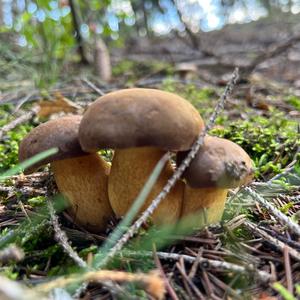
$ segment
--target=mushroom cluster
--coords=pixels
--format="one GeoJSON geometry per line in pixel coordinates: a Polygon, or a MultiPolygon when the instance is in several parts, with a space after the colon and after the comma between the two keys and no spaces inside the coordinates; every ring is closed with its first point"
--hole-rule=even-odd
{"type": "MultiPolygon", "coordinates": [[[[121,217],[125,215],[156,165],[166,151],[177,152],[177,164],[183,160],[204,127],[204,123],[197,110],[186,100],[174,94],[152,89],[142,89],[134,88],[110,93],[101,97],[89,106],[83,116],[71,116],[49,121],[36,127],[25,137],[20,146],[19,153],[20,162],[42,151],[55,147],[59,149],[58,153],[31,167],[27,172],[32,172],[46,163],[50,163],[59,191],[70,201],[70,212],[77,223],[94,232],[98,232],[104,230],[109,219],[114,215],[121,217]],[[115,150],[111,166],[101,158],[97,151],[110,148],[115,150]]],[[[204,145],[176,185],[158,207],[153,216],[153,222],[157,224],[174,223],[180,218],[191,213],[199,213],[199,222],[195,226],[216,222],[221,219],[228,189],[249,182],[252,172],[250,157],[239,146],[229,141],[214,137],[206,137],[204,145]],[[204,210],[207,212],[205,220],[200,216],[204,210]]],[[[151,201],[162,189],[174,172],[172,163],[168,162],[141,210],[145,209],[151,201]]]]}

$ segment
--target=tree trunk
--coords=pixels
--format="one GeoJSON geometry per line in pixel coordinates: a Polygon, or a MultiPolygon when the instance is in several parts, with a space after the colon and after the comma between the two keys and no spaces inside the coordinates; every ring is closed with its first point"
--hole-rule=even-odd
{"type": "Polygon", "coordinates": [[[81,21],[79,15],[79,9],[76,0],[69,0],[73,22],[75,34],[76,34],[76,38],[78,45],[78,49],[81,59],[81,63],[86,64],[88,64],[88,60],[86,56],[84,44],[84,40],[81,34],[80,28],[81,24],[81,21]]]}
{"type": "Polygon", "coordinates": [[[3,19],[4,15],[3,10],[3,0],[0,0],[0,26],[3,26],[4,24],[4,20],[3,19]]]}

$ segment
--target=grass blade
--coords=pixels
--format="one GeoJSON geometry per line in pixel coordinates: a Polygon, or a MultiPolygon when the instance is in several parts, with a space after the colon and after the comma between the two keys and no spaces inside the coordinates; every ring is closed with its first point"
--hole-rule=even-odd
{"type": "Polygon", "coordinates": [[[155,167],[153,171],[149,177],[143,188],[135,200],[129,211],[120,223],[108,238],[104,245],[100,248],[94,259],[93,265],[95,268],[99,268],[103,266],[103,262],[110,248],[114,246],[126,230],[126,227],[130,225],[144,203],[161,173],[161,172],[169,158],[169,154],[167,152],[160,160],[155,167]]]}
{"type": "Polygon", "coordinates": [[[52,148],[40,153],[39,153],[36,155],[12,168],[9,170],[5,172],[0,175],[0,180],[6,179],[5,178],[16,174],[21,171],[22,171],[32,165],[58,152],[58,148],[52,148]]]}

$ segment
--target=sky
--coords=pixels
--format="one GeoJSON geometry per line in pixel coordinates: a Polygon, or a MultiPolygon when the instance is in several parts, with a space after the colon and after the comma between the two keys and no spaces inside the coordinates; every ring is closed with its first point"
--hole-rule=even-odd
{"type": "MultiPolygon", "coordinates": [[[[253,21],[267,15],[267,11],[259,4],[259,1],[252,0],[244,1],[246,7],[242,5],[238,2],[230,11],[227,17],[223,15],[220,9],[220,0],[177,0],[177,4],[182,14],[185,21],[189,24],[192,31],[196,32],[200,30],[205,31],[220,29],[228,23],[243,23],[253,21]]],[[[166,34],[175,28],[180,31],[185,30],[180,21],[176,10],[172,5],[170,0],[160,0],[160,4],[164,9],[164,14],[158,12],[154,14],[150,21],[151,26],[156,34],[166,34]]],[[[131,5],[129,0],[113,0],[109,8],[106,15],[108,23],[112,31],[117,33],[119,29],[119,21],[116,15],[119,11],[127,14],[125,22],[128,26],[133,25],[135,21],[131,5]]],[[[4,22],[8,27],[12,27],[12,2],[21,11],[25,8],[25,0],[2,0],[4,13],[4,22]]],[[[58,1],[54,1],[48,0],[51,7],[50,17],[57,21],[62,16],[70,13],[70,8],[66,6],[62,8],[58,7],[58,1]]],[[[34,14],[40,23],[44,20],[45,14],[43,10],[38,9],[37,5],[33,1],[29,1],[28,12],[34,14]]],[[[300,13],[300,0],[293,0],[293,4],[291,10],[292,13],[300,13]]],[[[84,23],[82,27],[83,34],[88,34],[88,27],[84,23]]],[[[282,6],[283,10],[288,1],[286,0],[277,0],[282,6]]],[[[149,1],[149,9],[151,9],[151,5],[149,1]]]]}

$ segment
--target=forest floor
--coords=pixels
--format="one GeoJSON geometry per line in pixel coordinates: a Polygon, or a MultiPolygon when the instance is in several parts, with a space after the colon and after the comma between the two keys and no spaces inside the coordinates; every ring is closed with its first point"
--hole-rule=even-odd
{"type": "MultiPolygon", "coordinates": [[[[255,178],[249,186],[230,191],[221,223],[185,234],[167,234],[165,228],[141,229],[121,253],[111,260],[106,269],[149,275],[149,281],[136,279],[140,284],[134,284],[127,278],[116,281],[107,275],[99,282],[90,283],[83,299],[146,299],[155,297],[155,289],[151,284],[151,270],[157,269],[164,282],[167,299],[294,299],[300,296],[300,241],[299,237],[300,185],[300,133],[299,129],[300,99],[295,77],[279,80],[267,74],[274,74],[274,64],[270,64],[272,71],[259,70],[238,83],[210,133],[234,141],[247,151],[255,165],[255,178]]],[[[116,228],[118,220],[111,220],[105,233],[101,235],[90,233],[74,224],[66,211],[58,213],[60,228],[56,226],[53,215],[47,206],[47,197],[56,193],[56,187],[48,184],[53,174],[46,168],[30,175],[23,174],[0,177],[0,275],[22,284],[12,288],[23,290],[16,298],[11,294],[7,299],[32,299],[39,298],[39,286],[43,283],[46,290],[52,280],[80,272],[80,268],[69,252],[65,252],[57,235],[64,231],[75,252],[89,265],[111,232],[116,228]]],[[[92,75],[63,78],[55,88],[33,89],[29,79],[3,81],[0,97],[0,170],[2,174],[18,165],[18,146],[23,137],[33,128],[46,120],[70,113],[81,114],[88,105],[103,93],[122,88],[139,87],[156,88],[181,95],[195,106],[203,118],[207,122],[223,92],[226,76],[216,81],[203,80],[198,60],[196,72],[181,73],[173,62],[154,59],[144,61],[123,59],[113,64],[113,82],[109,84],[98,82],[92,75]]],[[[52,299],[72,299],[62,289],[52,294],[52,299]]],[[[100,152],[107,160],[111,159],[111,151],[100,152]]],[[[66,287],[67,283],[59,282],[56,287],[66,287]]],[[[0,281],[0,294],[6,293],[0,281]]],[[[73,288],[67,287],[70,294],[73,288]]],[[[18,73],[11,78],[18,78],[18,73]]]]}

